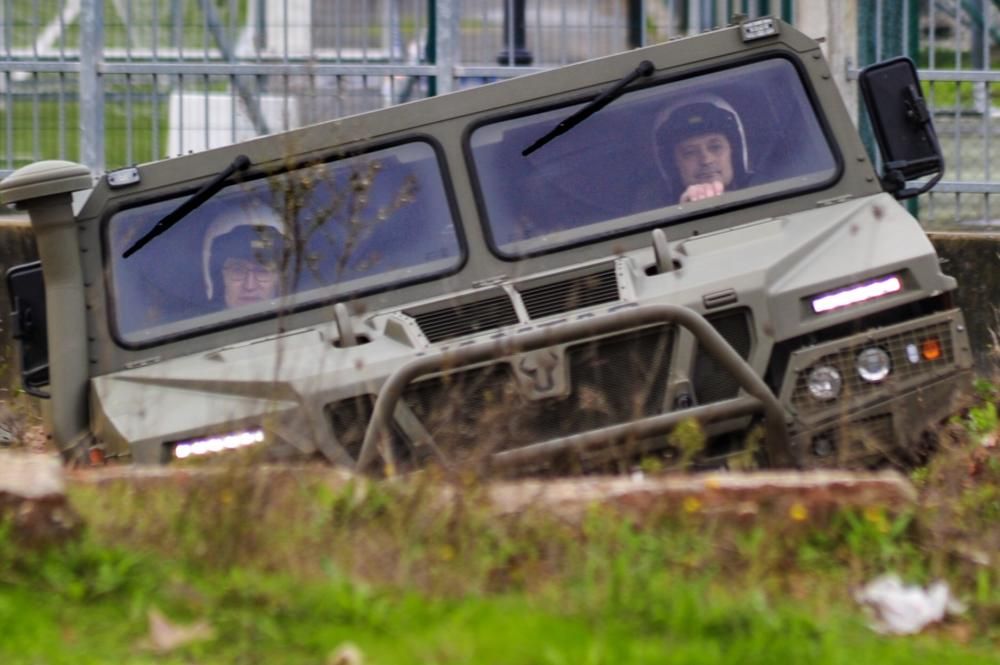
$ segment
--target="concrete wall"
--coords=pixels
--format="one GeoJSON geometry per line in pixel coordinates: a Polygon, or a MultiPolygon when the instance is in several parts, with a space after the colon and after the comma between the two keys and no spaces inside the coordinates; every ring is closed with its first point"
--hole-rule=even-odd
{"type": "Polygon", "coordinates": [[[941,259],[943,272],[955,277],[959,281],[958,303],[964,311],[978,370],[983,375],[989,377],[1000,375],[1000,284],[1000,234],[978,233],[930,233],[930,237],[936,248],[941,259]]]}

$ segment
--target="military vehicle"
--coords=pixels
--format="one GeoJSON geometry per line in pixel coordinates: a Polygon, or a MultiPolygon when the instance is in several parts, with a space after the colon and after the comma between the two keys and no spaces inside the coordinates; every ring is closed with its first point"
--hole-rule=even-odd
{"type": "Polygon", "coordinates": [[[434,464],[479,463],[498,471],[629,468],[644,457],[690,467],[723,466],[736,459],[772,466],[862,464],[918,449],[922,432],[948,413],[951,398],[969,382],[971,356],[962,314],[953,303],[956,280],[943,274],[931,243],[901,200],[924,191],[942,175],[943,161],[912,63],[898,59],[866,69],[860,83],[879,148],[877,171],[839,94],[818,42],[775,18],[745,20],[707,33],[198,153],[93,176],[79,164],[45,161],[22,168],[0,183],[0,197],[30,214],[41,260],[8,273],[26,391],[43,399],[53,439],[68,455],[156,464],[235,456],[249,448],[271,459],[321,458],[362,471],[392,473],[434,464]],[[681,422],[698,436],[677,436],[681,422]]]}

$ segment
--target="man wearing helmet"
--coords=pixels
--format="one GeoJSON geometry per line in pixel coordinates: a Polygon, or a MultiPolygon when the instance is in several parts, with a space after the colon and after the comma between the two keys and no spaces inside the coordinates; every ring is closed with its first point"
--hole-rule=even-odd
{"type": "Polygon", "coordinates": [[[670,107],[658,116],[655,132],[657,148],[657,159],[681,204],[719,196],[724,192],[745,186],[748,173],[745,136],[739,117],[728,103],[716,96],[704,95],[670,107]]]}
{"type": "Polygon", "coordinates": [[[208,302],[232,308],[269,300],[279,295],[280,275],[286,247],[283,224],[271,208],[261,203],[243,201],[229,208],[211,222],[204,238],[203,249],[203,269],[208,302]]]}

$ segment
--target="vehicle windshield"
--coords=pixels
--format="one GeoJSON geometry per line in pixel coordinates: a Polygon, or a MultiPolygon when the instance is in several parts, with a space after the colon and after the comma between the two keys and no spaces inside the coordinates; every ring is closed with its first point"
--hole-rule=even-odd
{"type": "Polygon", "coordinates": [[[455,270],[461,264],[461,245],[445,190],[437,155],[429,143],[411,142],[364,154],[227,186],[135,255],[123,260],[122,253],[185,199],[180,197],[125,209],[112,216],[106,227],[106,245],[110,252],[113,321],[119,339],[127,345],[144,345],[197,330],[226,325],[240,319],[264,317],[299,308],[435,277],[455,270]]]}
{"type": "Polygon", "coordinates": [[[508,258],[549,251],[568,245],[627,233],[650,225],[673,221],[718,205],[730,205],[799,192],[828,183],[837,174],[837,161],[795,67],[787,58],[773,58],[712,73],[634,90],[525,158],[521,151],[583,105],[566,107],[479,126],[471,135],[470,145],[487,228],[494,250],[508,258]]]}

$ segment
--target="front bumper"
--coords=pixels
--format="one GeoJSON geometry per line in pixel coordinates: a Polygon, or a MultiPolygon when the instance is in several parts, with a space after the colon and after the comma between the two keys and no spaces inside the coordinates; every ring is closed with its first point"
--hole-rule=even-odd
{"type": "MultiPolygon", "coordinates": [[[[394,467],[392,425],[412,418],[412,408],[404,397],[408,390],[457,368],[506,365],[529,368],[533,377],[546,360],[534,352],[553,353],[553,369],[544,383],[556,398],[561,382],[555,378],[564,362],[556,360],[567,346],[608,335],[633,332],[648,327],[684,328],[694,336],[700,348],[733,377],[743,394],[707,404],[634,413],[634,417],[537,442],[498,442],[479,452],[493,470],[534,468],[562,455],[586,453],[606,447],[615,442],[643,440],[664,435],[685,420],[719,421],[763,412],[767,429],[765,456],[770,466],[789,466],[792,462],[788,441],[785,412],[770,389],[726,339],[703,316],[684,306],[664,305],[624,306],[603,317],[584,317],[499,338],[435,352],[417,358],[397,370],[384,382],[372,407],[370,418],[357,455],[357,470],[371,470],[381,463],[384,470],[394,467]]],[[[410,441],[412,448],[427,448],[444,464],[451,462],[450,455],[438,453],[434,433],[411,427],[410,441]]],[[[476,378],[453,389],[447,402],[460,403],[480,392],[476,378]]],[[[476,437],[485,436],[483,420],[469,426],[467,448],[476,448],[476,437]]],[[[502,428],[504,415],[512,404],[499,404],[498,415],[489,425],[490,429],[502,428]]],[[[535,384],[536,392],[542,392],[540,383],[535,384]]],[[[455,411],[449,421],[461,416],[455,411]]],[[[652,357],[641,360],[652,364],[652,357]]]]}
{"type": "Polygon", "coordinates": [[[961,310],[953,309],[801,349],[792,354],[781,389],[781,404],[795,417],[791,428],[792,448],[798,464],[805,467],[857,465],[878,459],[912,460],[920,455],[923,437],[953,411],[971,384],[972,354],[961,310]],[[824,401],[812,397],[807,388],[808,373],[818,366],[832,367],[844,378],[841,393],[836,399],[824,401]],[[883,381],[867,382],[860,377],[855,365],[859,352],[873,347],[881,349],[889,356],[891,372],[883,381]],[[923,353],[926,344],[939,351],[935,357],[925,357],[923,353]]]}
{"type": "Polygon", "coordinates": [[[805,468],[857,467],[889,461],[905,466],[921,460],[934,446],[934,430],[961,406],[972,384],[972,370],[962,370],[952,375],[836,419],[820,423],[808,428],[795,430],[791,435],[791,447],[798,466],[805,468]]]}

